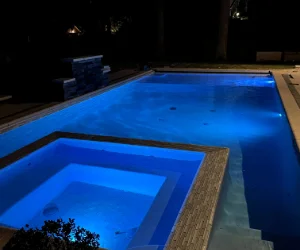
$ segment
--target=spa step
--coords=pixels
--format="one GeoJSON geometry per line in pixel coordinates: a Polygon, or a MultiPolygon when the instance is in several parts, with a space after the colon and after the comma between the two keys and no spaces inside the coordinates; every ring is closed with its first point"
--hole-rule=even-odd
{"type": "Polygon", "coordinates": [[[214,232],[209,245],[208,250],[274,250],[274,246],[272,242],[257,239],[253,238],[253,239],[225,232],[222,231],[224,230],[216,230],[218,231],[214,232]]]}

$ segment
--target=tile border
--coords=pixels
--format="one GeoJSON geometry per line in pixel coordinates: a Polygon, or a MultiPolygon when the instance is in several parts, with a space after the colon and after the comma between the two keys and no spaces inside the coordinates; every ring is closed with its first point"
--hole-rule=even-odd
{"type": "MultiPolygon", "coordinates": [[[[208,245],[209,236],[211,231],[214,217],[228,160],[229,152],[229,148],[210,147],[188,144],[163,142],[157,141],[135,139],[106,136],[91,135],[62,132],[55,132],[16,151],[11,154],[0,159],[0,169],[52,142],[60,138],[64,138],[84,140],[109,142],[145,146],[194,151],[202,152],[206,154],[202,165],[183,207],[179,214],[175,225],[172,231],[165,249],[168,250],[206,250],[208,245]]],[[[0,228],[0,232],[3,231],[7,237],[0,238],[0,247],[4,245],[9,240],[13,233],[11,229],[0,228]]]]}
{"type": "Polygon", "coordinates": [[[154,71],[150,70],[151,71],[146,71],[126,79],[117,82],[104,88],[94,91],[73,99],[60,103],[42,110],[33,113],[20,118],[14,120],[0,125],[0,134],[23,125],[27,123],[38,119],[45,116],[61,110],[69,107],[76,104],[103,93],[115,88],[123,85],[129,82],[137,79],[144,76],[149,75],[154,73],[154,71]]]}

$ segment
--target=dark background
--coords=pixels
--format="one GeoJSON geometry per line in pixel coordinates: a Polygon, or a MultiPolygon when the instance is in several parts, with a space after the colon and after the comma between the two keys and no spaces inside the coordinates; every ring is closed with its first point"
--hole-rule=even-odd
{"type": "MultiPolygon", "coordinates": [[[[139,1],[135,0],[125,1],[75,0],[16,1],[11,1],[1,3],[1,31],[0,60],[3,79],[0,86],[0,92],[6,92],[15,85],[30,81],[41,80],[49,81],[57,77],[63,77],[60,68],[60,58],[67,57],[100,54],[104,55],[104,63],[116,68],[143,62],[154,61],[174,62],[181,61],[207,62],[216,60],[216,49],[220,20],[220,0],[198,1],[194,0],[176,1],[167,0],[163,1],[139,1]],[[159,53],[158,38],[161,34],[159,28],[158,9],[163,10],[164,32],[164,51],[159,53]],[[114,34],[110,33],[111,18],[118,20],[126,16],[130,21],[123,22],[123,26],[114,34]],[[80,36],[74,35],[70,36],[65,32],[75,25],[85,32],[80,36]]],[[[232,62],[255,62],[255,51],[299,51],[300,39],[298,35],[299,15],[296,1],[262,0],[248,0],[247,20],[231,19],[229,23],[227,59],[232,62]]]]}

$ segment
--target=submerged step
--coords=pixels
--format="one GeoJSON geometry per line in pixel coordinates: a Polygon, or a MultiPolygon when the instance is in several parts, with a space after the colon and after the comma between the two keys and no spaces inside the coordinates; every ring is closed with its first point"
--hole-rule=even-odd
{"type": "Polygon", "coordinates": [[[226,215],[223,219],[222,217],[222,224],[225,225],[242,228],[250,228],[249,217],[245,215],[227,214],[226,215]]]}
{"type": "Polygon", "coordinates": [[[237,235],[231,235],[227,233],[222,230],[218,230],[213,233],[208,249],[209,250],[273,250],[274,246],[272,242],[257,239],[253,238],[248,238],[237,235]]]}
{"type": "Polygon", "coordinates": [[[262,233],[260,230],[249,228],[245,228],[230,226],[228,226],[224,225],[226,226],[221,226],[216,230],[219,232],[223,234],[226,234],[230,236],[232,235],[234,236],[238,236],[246,238],[261,240],[262,238],[262,233]]]}

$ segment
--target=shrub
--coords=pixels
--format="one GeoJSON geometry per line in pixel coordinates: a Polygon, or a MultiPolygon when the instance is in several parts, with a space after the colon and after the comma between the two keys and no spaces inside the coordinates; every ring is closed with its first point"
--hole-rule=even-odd
{"type": "Polygon", "coordinates": [[[64,222],[61,218],[55,221],[51,220],[45,221],[45,222],[41,229],[35,228],[31,228],[27,225],[16,232],[10,240],[5,246],[3,250],[69,250],[96,250],[100,246],[99,242],[100,236],[85,229],[75,225],[75,220],[70,218],[68,222],[64,222]]]}

